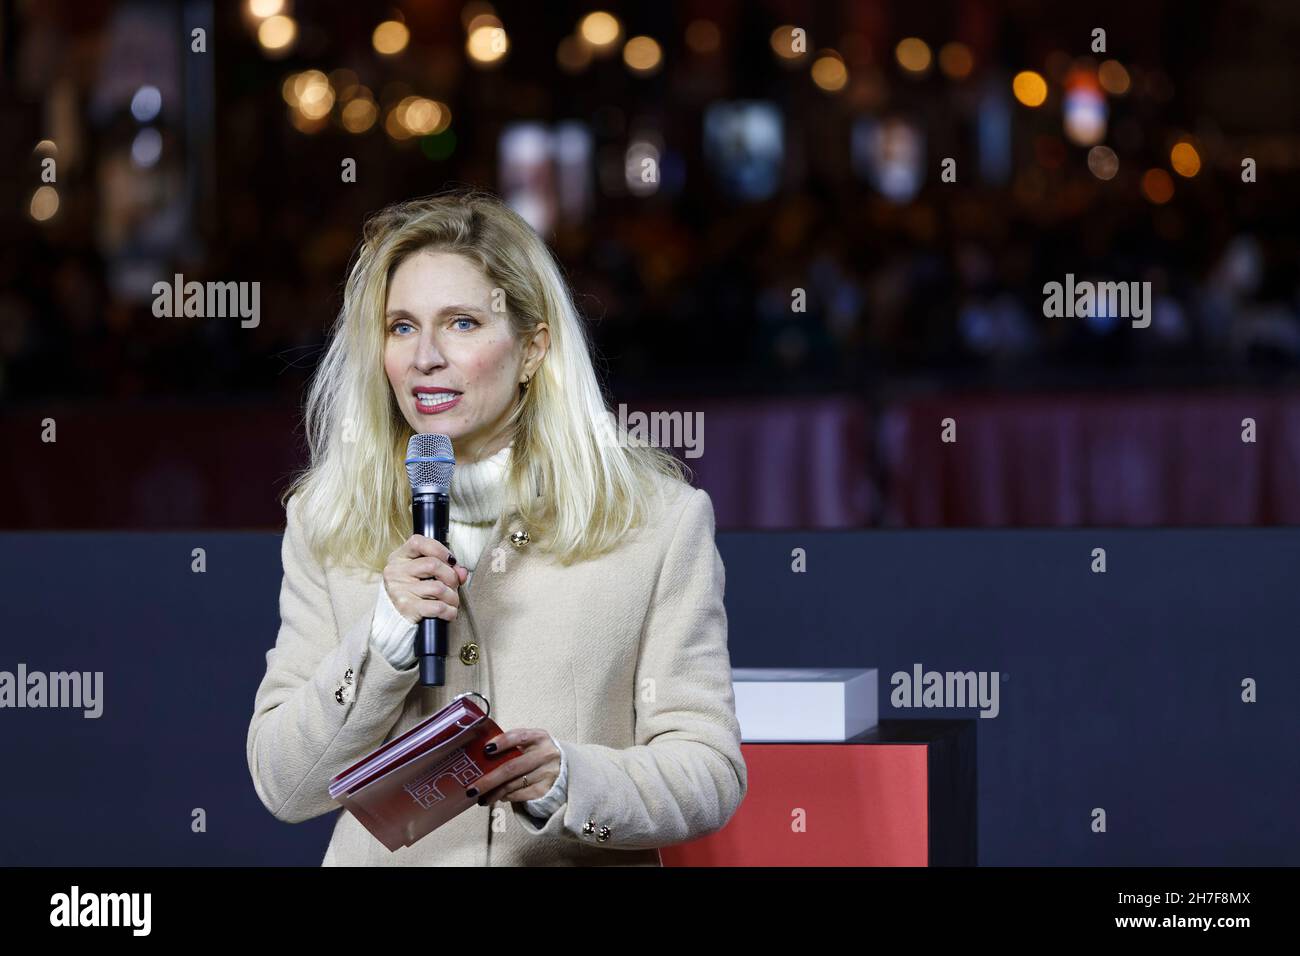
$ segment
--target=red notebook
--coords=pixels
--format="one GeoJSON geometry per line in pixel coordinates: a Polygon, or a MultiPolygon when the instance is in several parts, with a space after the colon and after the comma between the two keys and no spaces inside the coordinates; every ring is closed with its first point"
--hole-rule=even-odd
{"type": "Polygon", "coordinates": [[[489,718],[490,704],[483,696],[472,692],[459,695],[436,713],[332,778],[328,792],[390,851],[409,846],[476,803],[478,797],[467,797],[464,790],[498,765],[524,753],[518,746],[489,755],[482,748],[502,730],[489,718]],[[470,698],[482,699],[483,709],[470,698]]]}

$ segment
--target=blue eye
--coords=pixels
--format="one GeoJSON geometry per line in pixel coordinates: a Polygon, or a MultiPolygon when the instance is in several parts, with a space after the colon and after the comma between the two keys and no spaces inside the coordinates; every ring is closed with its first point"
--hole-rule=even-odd
{"type": "Polygon", "coordinates": [[[414,327],[408,321],[402,320],[394,323],[390,330],[395,332],[399,327],[404,326],[409,326],[414,327]]]}
{"type": "MultiPolygon", "coordinates": [[[[474,319],[470,317],[466,316],[460,316],[453,319],[454,323],[464,322],[468,322],[473,323],[473,326],[477,326],[479,323],[474,319]]],[[[465,331],[469,331],[466,328],[465,331]]]]}

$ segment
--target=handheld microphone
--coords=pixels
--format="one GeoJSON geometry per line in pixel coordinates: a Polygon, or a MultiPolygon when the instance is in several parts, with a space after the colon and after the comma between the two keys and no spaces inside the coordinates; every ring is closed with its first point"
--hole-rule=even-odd
{"type": "MultiPolygon", "coordinates": [[[[446,544],[449,520],[450,488],[455,462],[451,441],[448,436],[441,434],[416,434],[409,440],[405,465],[412,490],[413,533],[427,536],[446,544]]],[[[425,618],[418,623],[414,641],[419,667],[419,683],[424,686],[443,686],[445,682],[445,660],[448,648],[448,621],[441,618],[425,618]]]]}

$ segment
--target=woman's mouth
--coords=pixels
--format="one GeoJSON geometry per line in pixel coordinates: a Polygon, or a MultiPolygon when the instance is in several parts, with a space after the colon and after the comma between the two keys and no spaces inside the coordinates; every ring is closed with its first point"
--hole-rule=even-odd
{"type": "Polygon", "coordinates": [[[446,391],[442,392],[415,392],[417,410],[422,414],[438,414],[456,406],[462,396],[461,393],[446,391]]]}

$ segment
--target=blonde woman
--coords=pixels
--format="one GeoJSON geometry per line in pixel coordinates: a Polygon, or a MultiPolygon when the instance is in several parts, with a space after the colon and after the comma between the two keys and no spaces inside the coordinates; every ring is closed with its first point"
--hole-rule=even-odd
{"type": "Polygon", "coordinates": [[[583,328],[557,265],[539,237],[510,209],[485,193],[457,192],[390,206],[368,221],[327,351],[309,390],[305,411],[311,463],[287,491],[279,633],[256,697],[247,739],[248,761],[257,795],[276,818],[295,823],[340,809],[326,793],[330,778],[466,691],[483,693],[502,729],[496,746],[524,751],[477,781],[478,804],[411,846],[391,853],[348,813],[340,813],[322,865],[661,865],[657,848],[720,830],[737,808],[748,787],[734,705],[723,598],[725,570],[715,545],[712,501],[684,481],[676,458],[618,437],[595,375],[583,328]],[[456,456],[448,542],[409,534],[411,492],[403,464],[408,441],[415,432],[448,434],[456,456]],[[417,621],[437,616],[450,622],[446,686],[419,686],[413,641],[417,621]]]}

